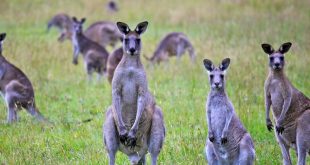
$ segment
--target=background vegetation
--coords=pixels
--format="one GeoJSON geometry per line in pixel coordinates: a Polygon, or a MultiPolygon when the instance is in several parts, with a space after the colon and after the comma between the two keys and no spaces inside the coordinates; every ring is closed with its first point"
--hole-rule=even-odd
{"type": "MultiPolygon", "coordinates": [[[[119,0],[120,12],[112,15],[105,11],[105,1],[97,0],[77,0],[73,1],[65,0],[33,0],[29,1],[15,0],[1,0],[0,5],[0,31],[8,34],[3,47],[3,53],[6,58],[24,71],[32,82],[35,89],[37,104],[43,114],[56,124],[52,126],[37,122],[24,111],[19,112],[20,122],[10,125],[5,124],[7,112],[4,102],[0,101],[0,163],[9,164],[107,164],[108,158],[102,142],[102,126],[106,109],[111,103],[111,88],[108,82],[88,84],[86,80],[86,75],[81,60],[78,66],[72,65],[72,48],[69,40],[62,44],[57,42],[58,32],[54,29],[51,33],[46,33],[46,26],[49,19],[56,13],[64,12],[74,16],[87,18],[87,26],[98,20],[123,21],[128,23],[133,27],[140,21],[146,20],[150,22],[148,30],[143,36],[143,52],[150,57],[160,39],[168,32],[177,31],[186,33],[192,41],[198,55],[196,64],[192,65],[187,54],[179,62],[173,57],[169,62],[158,66],[152,67],[143,59],[147,71],[150,91],[156,96],[158,104],[163,108],[167,133],[164,147],[159,158],[160,164],[206,164],[204,153],[204,149],[207,132],[207,127],[205,115],[205,102],[209,87],[207,75],[202,63],[203,58],[211,59],[218,64],[225,56],[232,59],[227,78],[227,91],[234,105],[238,115],[254,140],[256,149],[256,164],[281,164],[282,159],[280,150],[273,133],[268,132],[265,125],[263,86],[268,70],[268,59],[261,49],[260,44],[264,42],[271,43],[276,48],[286,41],[291,41],[294,45],[286,57],[286,73],[293,84],[310,97],[310,70],[309,66],[310,36],[310,1],[306,0],[276,0],[272,1],[238,0],[197,0],[193,1],[165,0],[133,0],[129,1],[119,0]],[[90,118],[94,119],[86,124],[79,122],[90,118]]],[[[130,164],[125,154],[117,153],[117,164],[130,164]]],[[[295,152],[290,152],[296,162],[295,152]]],[[[310,161],[308,156],[308,165],[310,161]]]]}

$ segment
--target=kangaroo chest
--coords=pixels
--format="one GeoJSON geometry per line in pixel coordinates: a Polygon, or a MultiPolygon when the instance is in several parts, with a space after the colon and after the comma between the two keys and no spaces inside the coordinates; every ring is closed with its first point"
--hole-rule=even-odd
{"type": "Polygon", "coordinates": [[[135,68],[129,68],[122,74],[123,78],[121,82],[122,84],[122,93],[121,97],[122,101],[123,104],[129,106],[135,106],[137,103],[138,94],[139,88],[142,84],[141,85],[141,80],[142,76],[139,73],[135,68]]]}
{"type": "Polygon", "coordinates": [[[211,122],[212,130],[214,131],[216,138],[220,138],[225,125],[226,119],[226,115],[228,111],[228,107],[224,104],[222,98],[220,99],[211,99],[209,105],[208,103],[208,108],[211,112],[210,116],[211,118],[211,122]]]}
{"type": "MultiPolygon", "coordinates": [[[[122,76],[122,80],[120,82],[122,87],[121,90],[121,107],[123,116],[124,122],[130,125],[134,122],[136,116],[137,108],[139,93],[139,89],[142,88],[146,88],[145,85],[145,77],[138,68],[130,67],[128,67],[123,70],[122,76]]],[[[146,91],[146,89],[143,90],[146,91]]]]}
{"type": "Polygon", "coordinates": [[[271,99],[271,104],[273,112],[273,113],[277,119],[280,116],[282,109],[284,101],[283,94],[282,96],[282,91],[284,88],[283,83],[279,80],[275,79],[273,80],[272,80],[269,86],[269,91],[271,99]]]}

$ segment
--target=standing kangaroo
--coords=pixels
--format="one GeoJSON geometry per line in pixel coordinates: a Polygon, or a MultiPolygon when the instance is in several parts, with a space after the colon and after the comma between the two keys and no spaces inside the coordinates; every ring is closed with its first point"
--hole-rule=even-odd
{"type": "Polygon", "coordinates": [[[117,66],[121,60],[123,56],[123,48],[121,47],[117,49],[112,52],[109,56],[107,64],[107,74],[108,80],[110,84],[112,83],[112,79],[113,79],[114,72],[117,66]]]}
{"type": "Polygon", "coordinates": [[[222,62],[218,68],[214,66],[212,62],[208,59],[204,59],[204,65],[207,70],[209,75],[209,79],[211,90],[208,96],[206,107],[207,111],[208,137],[206,147],[206,157],[210,165],[250,165],[254,163],[255,155],[254,145],[252,140],[250,136],[235,113],[234,108],[230,100],[227,95],[225,88],[225,73],[230,63],[230,59],[226,57],[222,62]]]}
{"type": "Polygon", "coordinates": [[[150,152],[152,159],[152,165],[157,165],[157,158],[163,145],[165,134],[165,130],[162,111],[160,107],[156,105],[154,98],[148,89],[148,84],[145,71],[140,58],[141,44],[140,35],[147,29],[148,22],[142,22],[138,24],[134,31],[130,30],[127,24],[118,21],[117,25],[120,31],[124,35],[123,46],[124,53],[122,58],[115,71],[112,83],[112,105],[107,109],[105,122],[103,126],[104,141],[109,157],[109,165],[115,165],[115,153],[119,150],[129,156],[131,164],[146,164],[145,157],[148,151],[150,152]]]}
{"type": "Polygon", "coordinates": [[[163,61],[167,61],[169,57],[175,56],[178,58],[180,58],[185,52],[187,50],[192,61],[193,63],[195,59],[195,54],[194,49],[191,43],[185,34],[177,32],[173,32],[168,34],[162,39],[152,57],[150,58],[144,56],[145,58],[153,63],[157,62],[158,63],[162,62],[163,61]]]}
{"type": "Polygon", "coordinates": [[[55,26],[60,32],[61,33],[59,37],[58,36],[58,41],[61,42],[62,42],[66,39],[67,39],[71,40],[72,36],[72,33],[73,23],[71,19],[67,14],[62,13],[55,15],[48,23],[47,27],[47,31],[49,31],[51,27],[55,26]]]}
{"type": "Polygon", "coordinates": [[[74,48],[73,61],[74,64],[78,64],[78,57],[79,53],[83,54],[85,68],[86,70],[88,75],[88,79],[91,80],[92,76],[92,74],[94,71],[98,73],[98,78],[99,78],[106,72],[106,68],[108,56],[108,53],[105,48],[100,46],[100,45],[84,36],[82,26],[86,19],[82,17],[81,21],[78,21],[76,17],[73,17],[72,19],[74,23],[74,30],[73,37],[72,39],[74,48]]]}
{"type": "Polygon", "coordinates": [[[310,154],[310,100],[302,93],[295,88],[290,82],[286,76],[284,72],[284,67],[285,63],[284,58],[284,54],[288,52],[292,44],[289,42],[281,45],[279,49],[276,52],[271,45],[267,44],[262,44],[261,46],[265,53],[269,55],[269,74],[265,82],[265,98],[266,118],[266,122],[268,130],[271,131],[273,128],[273,126],[269,116],[271,105],[273,111],[273,115],[276,122],[276,129],[275,133],[276,137],[281,149],[283,158],[283,164],[288,165],[292,164],[289,151],[290,147],[291,147],[297,151],[298,159],[298,165],[305,165],[307,152],[310,154]]]}
{"type": "Polygon", "coordinates": [[[120,41],[122,36],[118,30],[115,24],[115,23],[110,22],[106,21],[102,21],[94,23],[85,30],[85,36],[86,36],[93,41],[98,43],[99,44],[103,47],[105,47],[109,45],[113,47],[120,41]]]}
{"type": "Polygon", "coordinates": [[[10,123],[14,122],[18,120],[17,111],[23,108],[27,110],[31,115],[42,121],[46,119],[40,114],[37,108],[35,102],[34,91],[31,83],[27,77],[22,71],[12,64],[6,60],[2,54],[2,45],[4,40],[6,36],[6,33],[1,33],[0,36],[0,87],[1,93],[4,99],[7,106],[8,110],[7,122],[10,123]]]}

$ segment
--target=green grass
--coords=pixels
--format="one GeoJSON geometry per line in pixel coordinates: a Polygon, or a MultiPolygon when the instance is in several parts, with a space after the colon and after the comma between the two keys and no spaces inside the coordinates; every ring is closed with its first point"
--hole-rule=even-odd
{"type": "MultiPolygon", "coordinates": [[[[123,21],[129,23],[131,27],[140,21],[146,20],[150,22],[148,30],[143,36],[143,52],[150,57],[160,39],[167,33],[174,31],[181,31],[187,34],[192,41],[197,53],[197,63],[192,65],[187,54],[179,61],[173,58],[169,62],[160,66],[152,67],[143,59],[147,73],[150,91],[155,95],[157,102],[163,109],[167,134],[164,146],[159,158],[160,164],[206,164],[204,156],[204,149],[207,132],[205,109],[206,98],[209,88],[207,75],[201,60],[208,57],[218,64],[224,57],[230,57],[232,61],[228,72],[227,85],[227,92],[234,105],[238,115],[254,140],[256,149],[256,164],[281,164],[281,153],[273,133],[269,133],[265,127],[265,116],[263,92],[263,85],[268,69],[268,62],[267,55],[263,53],[260,46],[261,42],[269,42],[277,48],[281,44],[290,40],[294,45],[286,57],[286,73],[293,84],[306,95],[310,97],[310,76],[309,59],[310,43],[309,37],[310,31],[310,4],[308,0],[290,1],[277,0],[273,1],[237,0],[230,1],[202,0],[189,1],[167,0],[146,1],[142,0],[120,1],[120,12],[114,15],[107,14],[104,10],[104,1],[94,0],[91,3],[87,0],[66,1],[58,0],[51,1],[37,0],[28,1],[16,0],[3,0],[0,4],[0,30],[8,34],[3,47],[5,57],[25,72],[32,82],[35,89],[37,104],[43,114],[55,123],[55,127],[37,122],[24,111],[19,112],[20,121],[11,125],[5,124],[7,112],[4,102],[0,101],[0,139],[0,163],[11,164],[107,164],[108,158],[102,140],[102,126],[106,109],[111,103],[111,88],[107,81],[101,84],[88,85],[80,57],[78,66],[72,65],[72,49],[69,40],[62,44],[57,42],[58,32],[54,30],[47,34],[46,29],[47,22],[55,13],[64,12],[79,17],[87,17],[87,26],[97,20],[123,21]],[[88,123],[79,124],[79,122],[89,118],[95,119],[88,123]]],[[[130,164],[126,156],[119,152],[117,156],[117,164],[130,164]]],[[[295,151],[291,154],[296,162],[295,151]]],[[[308,165],[310,160],[308,156],[308,165]]]]}

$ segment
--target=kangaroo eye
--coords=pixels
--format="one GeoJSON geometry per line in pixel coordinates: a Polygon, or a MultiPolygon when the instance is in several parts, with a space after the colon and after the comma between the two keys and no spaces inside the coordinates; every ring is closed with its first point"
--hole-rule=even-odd
{"type": "Polygon", "coordinates": [[[221,79],[224,79],[224,75],[222,74],[220,75],[221,79]]]}
{"type": "Polygon", "coordinates": [[[141,40],[139,37],[137,40],[136,38],[136,41],[139,45],[141,41],[141,40]]]}
{"type": "Polygon", "coordinates": [[[130,41],[128,40],[130,39],[126,38],[124,39],[125,43],[128,43],[130,41]]]}
{"type": "Polygon", "coordinates": [[[210,79],[213,79],[214,77],[214,75],[210,75],[210,79]]]}
{"type": "Polygon", "coordinates": [[[273,61],[274,59],[274,57],[270,57],[270,60],[273,61]]]}
{"type": "Polygon", "coordinates": [[[284,59],[283,55],[282,57],[281,55],[280,60],[283,61],[284,59]]]}

